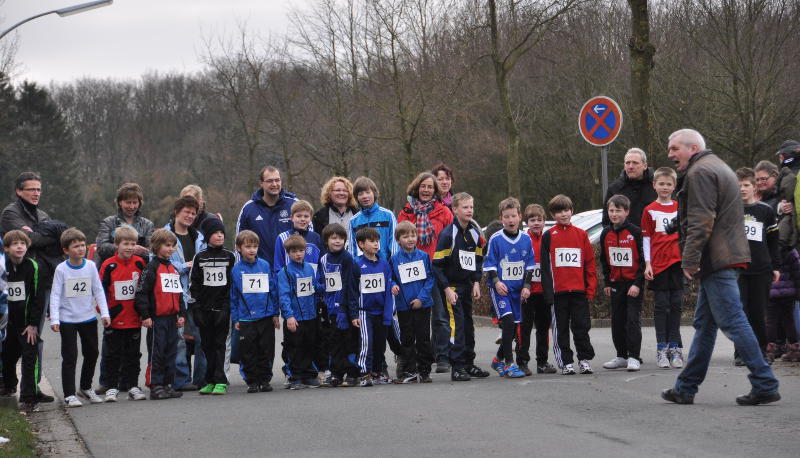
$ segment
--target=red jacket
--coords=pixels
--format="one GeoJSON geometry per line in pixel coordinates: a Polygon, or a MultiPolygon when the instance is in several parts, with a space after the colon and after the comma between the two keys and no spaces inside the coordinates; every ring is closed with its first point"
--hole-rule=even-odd
{"type": "Polygon", "coordinates": [[[135,292],[140,281],[141,273],[146,265],[143,259],[135,255],[126,260],[121,259],[118,255],[114,255],[103,262],[99,273],[105,293],[111,320],[111,328],[118,329],[141,328],[141,319],[135,309],[135,292]]]}
{"type": "Polygon", "coordinates": [[[141,284],[136,294],[136,309],[143,320],[148,318],[173,315],[185,316],[185,305],[183,299],[183,292],[179,273],[168,260],[154,257],[143,271],[141,284]]]}
{"type": "Polygon", "coordinates": [[[626,221],[618,228],[608,226],[604,228],[600,239],[602,248],[600,254],[605,284],[620,283],[633,281],[636,286],[641,288],[644,281],[643,273],[645,264],[642,249],[642,238],[640,229],[626,221]]]}
{"type": "Polygon", "coordinates": [[[543,234],[541,242],[541,261],[542,283],[546,304],[554,304],[554,295],[561,293],[572,293],[577,292],[584,293],[588,299],[594,298],[597,285],[595,258],[592,246],[585,231],[572,225],[566,225],[557,224],[543,234]]]}
{"type": "MultiPolygon", "coordinates": [[[[421,246],[418,240],[417,246],[420,250],[425,251],[429,256],[433,260],[439,236],[443,229],[453,222],[453,215],[450,209],[441,202],[437,200],[428,216],[434,228],[434,237],[430,244],[426,246],[421,246]]],[[[416,223],[416,216],[410,203],[406,203],[398,215],[397,219],[398,223],[404,221],[408,221],[414,224],[416,223]]]]}
{"type": "Polygon", "coordinates": [[[648,247],[644,245],[649,244],[650,261],[655,276],[677,262],[681,262],[681,255],[679,245],[679,236],[677,232],[670,235],[664,232],[664,228],[678,213],[678,202],[674,200],[669,204],[662,204],[657,201],[653,202],[646,207],[643,212],[640,226],[643,239],[643,252],[648,252],[648,247]]]}
{"type": "Polygon", "coordinates": [[[543,234],[535,235],[529,228],[528,234],[531,239],[535,262],[537,266],[533,273],[533,277],[530,288],[531,294],[543,294],[543,289],[541,281],[541,255],[540,251],[543,234]]]}

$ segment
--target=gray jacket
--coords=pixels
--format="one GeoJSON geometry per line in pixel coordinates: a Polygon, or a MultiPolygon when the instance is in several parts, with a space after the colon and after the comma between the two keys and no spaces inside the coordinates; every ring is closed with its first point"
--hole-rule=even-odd
{"type": "Polygon", "coordinates": [[[682,257],[682,267],[688,269],[700,268],[700,277],[704,276],[729,266],[751,262],[749,247],[743,225],[744,217],[737,177],[729,166],[709,150],[704,150],[691,158],[685,174],[678,181],[679,190],[677,195],[680,226],[680,242],[682,257]]]}
{"type": "Polygon", "coordinates": [[[60,245],[60,241],[54,238],[22,229],[23,225],[33,228],[36,224],[52,220],[47,213],[37,208],[34,214],[22,201],[18,196],[15,201],[4,208],[0,217],[0,234],[4,234],[12,230],[23,230],[30,238],[32,243],[28,251],[30,256],[38,262],[42,272],[43,285],[48,289],[51,284],[55,266],[62,261],[63,257],[47,256],[45,250],[52,245],[60,245]]]}
{"type": "MultiPolygon", "coordinates": [[[[114,244],[114,235],[117,228],[123,225],[128,225],[120,210],[117,215],[112,215],[105,218],[101,221],[96,240],[95,262],[99,265],[106,259],[114,255],[116,248],[114,244]]],[[[139,236],[137,244],[149,248],[151,235],[154,231],[154,223],[148,219],[141,216],[137,213],[134,218],[133,224],[129,226],[136,230],[139,236]]]]}

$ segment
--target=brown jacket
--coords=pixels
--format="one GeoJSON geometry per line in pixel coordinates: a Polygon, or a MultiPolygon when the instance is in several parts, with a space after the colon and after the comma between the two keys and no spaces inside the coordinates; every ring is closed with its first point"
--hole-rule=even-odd
{"type": "Polygon", "coordinates": [[[685,173],[679,180],[677,198],[678,202],[680,226],[680,242],[682,257],[682,267],[688,269],[700,268],[699,276],[705,276],[726,267],[750,262],[749,248],[744,229],[743,204],[740,195],[737,177],[728,165],[709,150],[705,150],[692,157],[685,173]]]}

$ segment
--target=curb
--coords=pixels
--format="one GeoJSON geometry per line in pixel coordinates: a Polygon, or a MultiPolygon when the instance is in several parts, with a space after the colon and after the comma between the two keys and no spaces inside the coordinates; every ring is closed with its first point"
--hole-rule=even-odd
{"type": "Polygon", "coordinates": [[[28,415],[28,419],[37,438],[37,456],[46,456],[92,457],[92,456],[71,417],[67,412],[62,399],[56,396],[48,380],[43,373],[39,386],[42,392],[55,397],[54,403],[40,404],[41,411],[28,415]]]}
{"type": "MultiPolygon", "coordinates": [[[[490,317],[482,316],[473,316],[473,319],[475,326],[486,327],[497,327],[497,323],[494,323],[490,317]]],[[[591,328],[611,328],[611,319],[592,319],[591,328]]],[[[641,318],[641,327],[654,327],[654,318],[641,318]]],[[[681,326],[691,326],[693,322],[693,318],[681,318],[681,326]]]]}

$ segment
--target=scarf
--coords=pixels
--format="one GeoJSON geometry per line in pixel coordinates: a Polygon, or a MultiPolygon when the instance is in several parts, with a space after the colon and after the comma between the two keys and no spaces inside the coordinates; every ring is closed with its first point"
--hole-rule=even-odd
{"type": "Polygon", "coordinates": [[[433,241],[435,236],[434,231],[434,227],[428,215],[434,209],[435,199],[431,199],[429,202],[424,202],[412,197],[410,202],[416,219],[415,224],[417,230],[419,246],[429,246],[433,241]]]}
{"type": "Polygon", "coordinates": [[[448,208],[452,208],[452,194],[449,190],[445,195],[443,195],[441,199],[442,203],[448,207],[448,208]]]}

